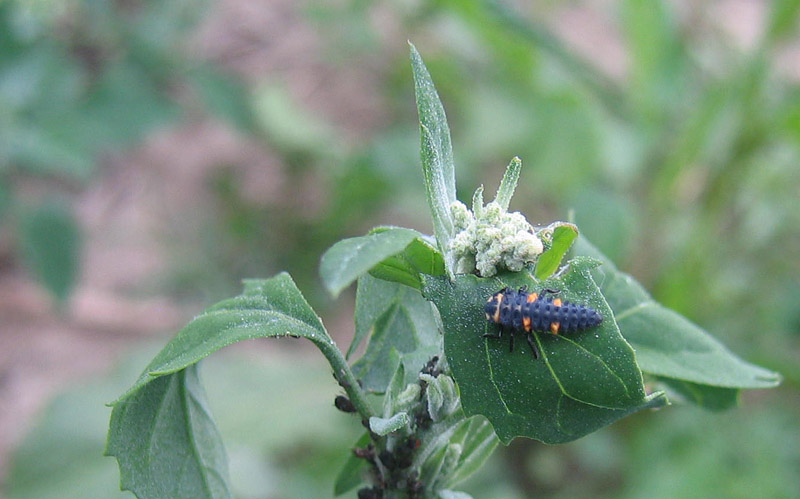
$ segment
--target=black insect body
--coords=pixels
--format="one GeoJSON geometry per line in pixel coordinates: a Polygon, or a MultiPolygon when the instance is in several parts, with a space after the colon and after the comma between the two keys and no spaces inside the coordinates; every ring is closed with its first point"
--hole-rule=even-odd
{"type": "Polygon", "coordinates": [[[357,412],[357,410],[353,403],[347,397],[342,395],[337,395],[334,401],[335,407],[339,410],[346,413],[353,413],[357,412]]]}
{"type": "Polygon", "coordinates": [[[588,306],[563,301],[559,298],[547,297],[547,294],[557,295],[559,291],[545,288],[539,293],[528,293],[525,286],[516,291],[507,287],[488,298],[485,308],[486,319],[501,326],[497,335],[486,333],[484,337],[500,338],[505,330],[510,332],[511,352],[514,347],[514,333],[518,331],[524,332],[535,359],[540,356],[531,332],[548,332],[556,335],[562,332],[582,331],[599,325],[603,319],[602,315],[588,306]]]}

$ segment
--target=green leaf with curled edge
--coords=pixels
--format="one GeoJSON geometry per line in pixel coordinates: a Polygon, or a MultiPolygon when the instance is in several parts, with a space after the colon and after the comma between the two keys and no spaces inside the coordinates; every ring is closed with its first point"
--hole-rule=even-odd
{"type": "Polygon", "coordinates": [[[371,431],[380,436],[385,436],[408,426],[410,419],[406,412],[400,412],[387,418],[375,417],[374,416],[369,418],[369,426],[371,431]]]}
{"type": "Polygon", "coordinates": [[[323,254],[320,264],[320,274],[327,289],[335,297],[360,276],[366,273],[385,260],[402,252],[415,239],[423,235],[411,229],[393,227],[371,232],[369,235],[345,239],[336,243],[323,254]]]}
{"type": "Polygon", "coordinates": [[[602,260],[604,265],[591,271],[613,312],[622,334],[635,350],[642,372],[713,387],[738,389],[767,388],[777,386],[782,378],[779,374],[742,360],[704,330],[676,312],[656,303],[643,287],[629,275],[621,272],[582,236],[575,245],[576,254],[590,256],[602,260]]]}
{"type": "Polygon", "coordinates": [[[302,295],[289,274],[284,272],[270,279],[244,281],[244,291],[241,295],[217,303],[195,318],[176,335],[147,366],[135,384],[112,405],[118,404],[158,377],[180,371],[222,348],[242,340],[269,337],[279,337],[291,335],[308,339],[325,352],[336,347],[319,318],[302,295]]]}
{"type": "Polygon", "coordinates": [[[561,223],[553,229],[550,247],[538,257],[534,274],[537,280],[542,280],[547,278],[557,271],[564,257],[578,236],[578,228],[573,224],[565,223],[561,223]]]}
{"type": "Polygon", "coordinates": [[[216,351],[240,340],[291,335],[311,340],[329,360],[339,351],[287,272],[269,279],[245,281],[244,291],[241,295],[218,303],[197,317],[178,333],[150,363],[132,387],[115,402],[108,438],[108,453],[117,457],[123,478],[122,486],[137,491],[138,497],[228,497],[224,466],[225,456],[195,374],[195,363],[216,351]]]}
{"type": "Polygon", "coordinates": [[[581,437],[641,409],[664,406],[667,402],[663,392],[645,396],[641,372],[637,366],[633,351],[620,334],[609,308],[589,273],[598,262],[588,258],[577,258],[570,262],[569,269],[563,276],[537,282],[526,273],[506,273],[491,279],[481,279],[471,275],[457,275],[453,281],[443,278],[425,277],[424,295],[438,307],[444,329],[445,354],[461,394],[465,415],[482,414],[491,422],[500,440],[506,444],[519,435],[550,443],[565,443],[581,437]],[[546,287],[560,290],[563,299],[589,306],[599,311],[606,319],[598,326],[587,331],[559,334],[533,333],[542,358],[534,360],[527,344],[518,333],[515,352],[509,353],[508,341],[481,337],[490,327],[483,310],[487,297],[507,286],[515,289],[525,285],[534,291],[546,287]]]}
{"type": "Polygon", "coordinates": [[[105,454],[118,458],[121,477],[120,486],[122,490],[131,490],[139,499],[184,498],[230,498],[227,457],[217,428],[211,416],[197,373],[197,364],[183,370],[158,378],[124,400],[116,404],[112,413],[108,440],[105,454]]]}
{"type": "MultiPolygon", "coordinates": [[[[399,283],[421,291],[422,285],[420,274],[441,275],[445,274],[444,260],[440,252],[418,232],[418,237],[414,238],[403,250],[384,259],[369,270],[370,275],[382,280],[399,283]]],[[[393,228],[378,227],[369,232],[373,234],[399,229],[393,228]]]]}

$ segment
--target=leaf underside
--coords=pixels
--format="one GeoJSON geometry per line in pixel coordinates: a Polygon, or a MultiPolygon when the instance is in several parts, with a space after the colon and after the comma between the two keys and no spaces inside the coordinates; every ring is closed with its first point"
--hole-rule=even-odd
{"type": "Polygon", "coordinates": [[[150,363],[132,387],[114,403],[107,444],[107,454],[117,457],[122,478],[122,487],[132,491],[140,498],[190,497],[195,498],[230,498],[227,482],[227,461],[220,437],[205,402],[205,396],[197,378],[197,362],[218,350],[239,340],[292,335],[309,339],[325,352],[335,347],[323,326],[288,274],[282,273],[270,279],[246,281],[243,294],[212,306],[182,329],[150,363]]]}
{"type": "Polygon", "coordinates": [[[336,243],[323,254],[320,265],[320,274],[326,287],[332,295],[336,296],[359,277],[383,261],[400,253],[416,238],[421,237],[420,233],[411,229],[399,228],[384,228],[367,235],[346,239],[336,243]]]}
{"type": "Polygon", "coordinates": [[[167,497],[230,498],[227,460],[221,438],[208,408],[204,392],[198,379],[197,366],[193,365],[176,373],[158,378],[115,406],[112,413],[106,455],[118,458],[121,475],[121,490],[131,490],[139,499],[159,499],[167,497]]]}

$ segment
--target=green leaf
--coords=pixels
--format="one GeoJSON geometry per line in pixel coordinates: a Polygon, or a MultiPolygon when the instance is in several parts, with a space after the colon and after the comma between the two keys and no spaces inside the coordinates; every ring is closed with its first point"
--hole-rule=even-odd
{"type": "Polygon", "coordinates": [[[46,288],[60,301],[66,300],[75,284],[77,278],[79,265],[80,232],[77,223],[68,209],[59,204],[49,203],[39,207],[34,211],[23,215],[21,222],[21,241],[24,257],[29,268],[46,288]]]}
{"type": "MultiPolygon", "coordinates": [[[[364,482],[363,475],[368,463],[365,459],[356,457],[351,451],[349,456],[339,473],[334,484],[334,495],[339,496],[351,490],[364,482]]],[[[370,438],[368,433],[364,433],[355,444],[352,448],[365,448],[370,442],[370,438]]]]}
{"type": "Polygon", "coordinates": [[[519,157],[514,157],[511,161],[507,168],[497,192],[495,200],[503,209],[507,211],[512,197],[516,188],[519,179],[522,163],[519,157]]]}
{"type": "MultiPolygon", "coordinates": [[[[186,482],[175,481],[176,475],[187,466],[186,457],[194,455],[169,440],[183,438],[200,449],[196,454],[207,460],[222,461],[221,446],[212,446],[212,421],[205,410],[205,420],[193,414],[202,407],[192,365],[223,347],[240,340],[291,335],[310,339],[333,365],[344,361],[335,344],[288,274],[282,273],[271,279],[246,281],[243,294],[212,306],[181,330],[151,362],[133,386],[115,404],[109,436],[109,453],[118,457],[125,485],[153,493],[150,497],[222,497],[219,485],[202,475],[203,483],[192,475],[186,475],[186,482]],[[138,443],[130,442],[145,433],[141,428],[137,431],[127,430],[134,425],[131,421],[146,421],[157,431],[162,422],[169,424],[164,428],[165,435],[153,440],[147,440],[143,449],[137,448],[138,443]],[[175,392],[191,394],[191,399],[184,397],[181,408],[187,413],[181,416],[174,407],[175,392]],[[149,468],[148,460],[142,458],[152,455],[161,456],[154,469],[149,468]],[[175,451],[157,449],[159,441],[167,442],[175,451]],[[170,487],[189,492],[179,496],[169,493],[170,487]],[[202,494],[192,491],[203,486],[209,490],[202,494]],[[170,401],[167,410],[160,400],[170,401]],[[198,420],[203,426],[198,429],[193,426],[198,420]],[[165,419],[165,409],[173,419],[165,419]],[[125,479],[125,474],[131,474],[135,478],[125,479]],[[197,407],[192,407],[187,401],[193,401],[197,407]]],[[[219,470],[200,463],[201,469],[217,474],[219,470]]],[[[352,375],[347,381],[355,384],[352,375]]]]}
{"type": "Polygon", "coordinates": [[[444,327],[445,354],[461,392],[463,409],[467,415],[482,414],[491,422],[500,440],[507,443],[516,436],[524,436],[548,443],[563,443],[579,438],[640,409],[664,405],[666,400],[662,393],[646,397],[640,372],[632,350],[619,333],[610,310],[589,274],[596,261],[590,259],[575,259],[570,264],[570,271],[561,277],[538,283],[525,273],[507,273],[492,279],[480,279],[471,275],[460,275],[452,282],[442,278],[425,278],[425,295],[437,305],[444,327]],[[542,357],[535,361],[525,341],[517,341],[517,349],[510,354],[507,341],[481,337],[490,328],[482,309],[488,296],[507,286],[516,288],[524,285],[536,290],[542,287],[559,289],[564,299],[593,307],[605,317],[603,323],[592,330],[567,334],[533,333],[542,357]]]}
{"type": "Polygon", "coordinates": [[[410,54],[421,133],[421,158],[428,202],[433,217],[434,231],[440,250],[444,252],[453,234],[453,223],[450,211],[451,204],[456,201],[456,190],[453,155],[449,128],[444,110],[429,73],[420,55],[410,42],[410,54]]]}
{"type": "Polygon", "coordinates": [[[553,229],[551,247],[540,255],[535,267],[535,277],[539,280],[543,280],[551,276],[559,267],[564,256],[572,245],[578,234],[578,230],[575,225],[566,223],[561,223],[553,229]]]}
{"type": "Polygon", "coordinates": [[[206,403],[205,394],[198,380],[196,365],[175,373],[159,378],[115,406],[112,414],[106,454],[118,458],[121,475],[121,490],[131,490],[139,499],[160,499],[165,497],[220,498],[230,497],[227,460],[220,436],[206,403]]]}
{"type": "Polygon", "coordinates": [[[575,246],[575,254],[591,256],[603,260],[603,265],[594,271],[595,279],[601,283],[601,290],[613,312],[622,334],[635,350],[637,360],[643,372],[700,384],[728,388],[766,388],[778,385],[781,379],[779,374],[744,361],[735,355],[716,339],[681,315],[655,302],[639,283],[627,274],[621,272],[584,238],[580,238],[575,246]]]}
{"type": "Polygon", "coordinates": [[[365,353],[353,366],[353,372],[362,382],[365,389],[377,392],[384,391],[397,364],[389,361],[389,354],[393,349],[397,352],[407,371],[406,383],[415,380],[418,372],[427,360],[441,352],[441,340],[431,306],[418,292],[406,286],[379,280],[365,274],[359,280],[355,317],[356,335],[348,351],[349,356],[372,328],[372,333],[365,353]]]}
{"type": "Polygon", "coordinates": [[[716,412],[730,409],[736,407],[738,404],[740,390],[731,388],[723,388],[693,383],[681,380],[656,376],[655,379],[666,388],[672,402],[683,401],[697,405],[705,409],[716,412]]]}
{"type": "Polygon", "coordinates": [[[335,297],[360,276],[364,274],[381,262],[390,257],[402,252],[414,239],[422,235],[418,232],[410,229],[400,228],[391,228],[364,236],[346,239],[336,243],[323,254],[320,266],[320,274],[327,289],[335,297]]]}
{"type": "Polygon", "coordinates": [[[476,189],[473,195],[472,205],[472,209],[473,213],[476,218],[481,218],[482,216],[484,205],[483,193],[484,189],[483,184],[476,189]]]}
{"type": "MultiPolygon", "coordinates": [[[[402,252],[385,259],[368,271],[375,277],[388,281],[400,283],[418,290],[422,289],[421,273],[431,275],[443,275],[445,271],[443,258],[436,248],[420,237],[416,237],[402,252]]],[[[371,234],[394,229],[378,228],[370,232],[371,234]]]]}
{"type": "Polygon", "coordinates": [[[405,412],[400,412],[388,418],[372,417],[369,418],[369,426],[371,431],[380,436],[385,436],[393,432],[395,432],[407,426],[410,421],[408,414],[405,412]]]}
{"type": "Polygon", "coordinates": [[[179,332],[150,363],[136,382],[114,405],[120,403],[160,376],[175,373],[195,363],[218,350],[241,340],[292,335],[308,339],[317,345],[324,352],[335,346],[318,318],[287,273],[282,273],[270,279],[262,280],[246,280],[243,294],[216,304],[197,317],[179,332]]]}
{"type": "Polygon", "coordinates": [[[403,390],[406,385],[405,380],[405,369],[402,363],[398,363],[394,371],[389,384],[386,389],[386,394],[383,401],[383,414],[385,418],[391,418],[395,413],[394,408],[397,397],[403,390]]]}
{"type": "Polygon", "coordinates": [[[465,421],[456,431],[450,441],[452,443],[459,443],[463,450],[455,471],[446,481],[445,486],[450,487],[459,483],[467,478],[480,468],[491,455],[498,443],[497,437],[490,423],[483,416],[473,416],[465,421]]]}
{"type": "Polygon", "coordinates": [[[398,363],[402,365],[400,352],[410,352],[417,346],[411,333],[413,325],[406,309],[394,304],[376,323],[374,331],[366,352],[352,367],[353,374],[362,382],[362,387],[366,390],[379,393],[384,392],[398,363]],[[393,352],[395,352],[396,362],[391,362],[393,352]]]}

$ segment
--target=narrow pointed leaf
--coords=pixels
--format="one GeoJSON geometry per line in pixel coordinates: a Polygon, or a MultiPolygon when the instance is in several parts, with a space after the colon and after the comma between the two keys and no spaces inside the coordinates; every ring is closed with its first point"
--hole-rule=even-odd
{"type": "Polygon", "coordinates": [[[121,476],[121,489],[133,492],[139,499],[184,498],[230,498],[227,459],[219,433],[208,408],[203,390],[199,382],[196,365],[170,375],[159,378],[115,406],[112,414],[106,454],[118,458],[121,476]]]}
{"type": "Polygon", "coordinates": [[[445,112],[428,71],[420,55],[414,46],[410,43],[410,53],[421,132],[421,158],[428,200],[434,223],[434,231],[440,250],[445,250],[453,233],[453,224],[450,212],[450,206],[456,199],[456,193],[454,165],[450,134],[445,112]]]}
{"type": "Polygon", "coordinates": [[[540,255],[535,267],[535,277],[539,280],[543,280],[549,277],[558,270],[564,257],[578,236],[578,231],[576,225],[565,223],[556,227],[553,231],[550,248],[540,255]]]}
{"type": "Polygon", "coordinates": [[[517,185],[520,174],[522,163],[519,157],[514,157],[508,165],[497,192],[495,201],[505,210],[508,210],[509,205],[517,185]]]}
{"type": "Polygon", "coordinates": [[[484,205],[483,193],[484,189],[483,184],[476,189],[473,195],[472,205],[472,209],[473,213],[476,218],[481,218],[482,216],[484,205]]]}
{"type": "Polygon", "coordinates": [[[574,440],[642,408],[664,405],[666,400],[661,393],[646,398],[641,375],[632,350],[619,333],[609,309],[589,273],[596,262],[585,259],[571,262],[569,271],[563,277],[538,283],[524,273],[507,273],[493,279],[480,279],[471,275],[458,276],[452,282],[442,278],[425,278],[425,294],[439,309],[444,327],[445,354],[461,392],[463,409],[467,415],[482,414],[491,422],[500,440],[507,444],[515,436],[524,436],[550,443],[561,443],[574,440]],[[587,331],[557,335],[535,333],[534,338],[542,355],[537,361],[533,359],[530,349],[520,333],[515,351],[509,354],[508,339],[482,338],[489,326],[482,310],[488,296],[506,286],[517,288],[523,285],[536,289],[544,287],[559,289],[563,298],[595,308],[606,318],[600,326],[587,331]]]}

